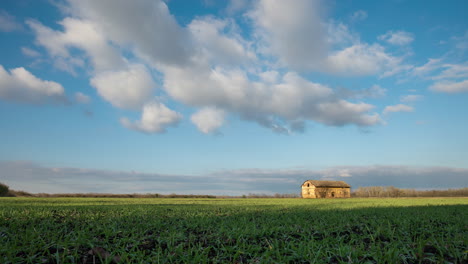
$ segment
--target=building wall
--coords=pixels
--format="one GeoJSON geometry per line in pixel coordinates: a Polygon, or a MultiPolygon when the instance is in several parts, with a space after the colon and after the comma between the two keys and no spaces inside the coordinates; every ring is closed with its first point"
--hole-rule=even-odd
{"type": "Polygon", "coordinates": [[[316,187],[312,185],[311,184],[308,188],[308,186],[302,186],[302,198],[349,198],[350,196],[350,188],[336,188],[316,187]]]}
{"type": "Polygon", "coordinates": [[[315,188],[316,190],[315,186],[311,185],[309,186],[311,187],[303,186],[302,187],[302,198],[317,198],[316,195],[315,188]]]}
{"type": "Polygon", "coordinates": [[[319,198],[349,198],[350,196],[350,188],[329,188],[319,187],[315,189],[316,195],[316,197],[319,198]]]}

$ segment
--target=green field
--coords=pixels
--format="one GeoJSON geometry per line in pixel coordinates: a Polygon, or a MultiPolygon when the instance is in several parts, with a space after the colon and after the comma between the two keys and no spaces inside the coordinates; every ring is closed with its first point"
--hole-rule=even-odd
{"type": "Polygon", "coordinates": [[[213,263],[468,263],[468,198],[333,199],[185,199],[51,198],[0,198],[0,263],[213,263]]]}

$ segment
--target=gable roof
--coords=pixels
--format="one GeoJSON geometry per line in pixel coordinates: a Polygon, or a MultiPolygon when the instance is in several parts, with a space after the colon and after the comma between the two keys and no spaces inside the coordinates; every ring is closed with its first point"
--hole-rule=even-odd
{"type": "Polygon", "coordinates": [[[350,188],[351,186],[345,182],[343,181],[331,181],[313,180],[308,180],[304,182],[303,185],[307,182],[309,182],[313,185],[317,187],[335,187],[350,188]]]}

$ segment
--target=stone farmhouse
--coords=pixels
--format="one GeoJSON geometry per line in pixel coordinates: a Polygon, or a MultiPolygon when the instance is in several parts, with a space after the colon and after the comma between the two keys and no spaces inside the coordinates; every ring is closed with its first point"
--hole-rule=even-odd
{"type": "Polygon", "coordinates": [[[302,198],[350,198],[350,190],[351,186],[343,181],[332,181],[310,180],[306,180],[302,185],[302,190],[301,194],[302,198]]]}

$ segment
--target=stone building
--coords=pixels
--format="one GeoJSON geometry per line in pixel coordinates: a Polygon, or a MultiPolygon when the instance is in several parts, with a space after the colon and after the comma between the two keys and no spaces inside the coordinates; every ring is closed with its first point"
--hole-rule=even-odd
{"type": "Polygon", "coordinates": [[[310,180],[306,180],[302,185],[302,198],[350,198],[350,185],[343,181],[332,181],[310,180]]]}

